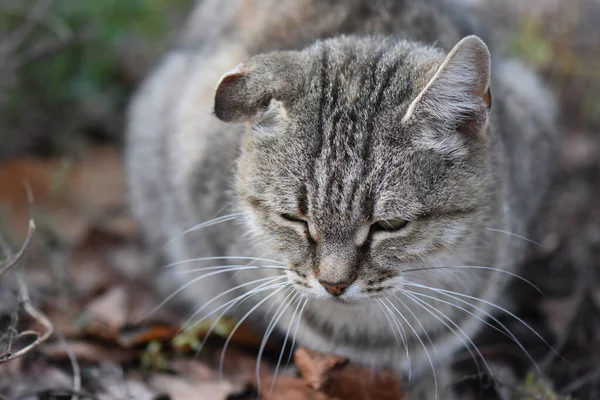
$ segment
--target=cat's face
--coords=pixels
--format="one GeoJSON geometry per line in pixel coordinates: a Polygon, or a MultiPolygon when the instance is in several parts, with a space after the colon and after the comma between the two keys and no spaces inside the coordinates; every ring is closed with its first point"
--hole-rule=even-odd
{"type": "Polygon", "coordinates": [[[446,59],[438,52],[411,44],[386,41],[340,39],[320,44],[301,53],[283,53],[259,59],[254,66],[243,66],[223,79],[217,93],[216,114],[223,119],[239,119],[240,105],[231,103],[243,98],[245,105],[256,101],[261,111],[252,111],[252,126],[243,139],[242,154],[238,162],[237,189],[245,209],[249,228],[260,241],[290,266],[288,276],[295,288],[314,297],[351,302],[394,293],[402,283],[407,270],[448,260],[461,250],[461,245],[475,237],[489,201],[485,193],[488,182],[487,115],[489,105],[488,78],[477,75],[489,70],[480,42],[468,43],[453,51],[446,59]],[[264,86],[283,93],[264,96],[240,92],[262,87],[250,80],[254,75],[264,86]],[[232,86],[238,98],[224,103],[232,86]]]}

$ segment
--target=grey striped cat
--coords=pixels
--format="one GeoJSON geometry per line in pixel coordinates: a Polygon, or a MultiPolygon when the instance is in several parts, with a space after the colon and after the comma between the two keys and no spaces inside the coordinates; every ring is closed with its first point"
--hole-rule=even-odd
{"type": "Polygon", "coordinates": [[[510,311],[506,285],[526,256],[529,231],[549,180],[557,138],[552,97],[534,74],[515,61],[490,54],[483,31],[457,5],[439,0],[259,0],[206,0],[198,4],[177,47],[168,53],[134,98],[129,113],[126,161],[132,209],[152,250],[162,257],[162,264],[147,273],[169,300],[178,299],[188,326],[206,318],[213,321],[226,314],[254,325],[262,333],[284,337],[288,350],[293,342],[319,351],[344,355],[359,363],[392,369],[411,376],[416,398],[453,398],[448,367],[455,352],[467,346],[479,358],[471,338],[485,326],[483,319],[510,311]]]}

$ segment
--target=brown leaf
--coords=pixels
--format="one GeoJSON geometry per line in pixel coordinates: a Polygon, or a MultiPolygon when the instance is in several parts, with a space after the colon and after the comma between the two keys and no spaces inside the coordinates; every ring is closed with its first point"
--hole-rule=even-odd
{"type": "Polygon", "coordinates": [[[95,299],[89,304],[87,308],[92,320],[89,330],[101,329],[101,336],[107,335],[116,338],[118,330],[123,327],[127,321],[128,297],[129,293],[124,286],[120,285],[112,288],[101,296],[95,299]]]}
{"type": "Polygon", "coordinates": [[[175,337],[180,330],[179,326],[161,325],[155,325],[151,326],[129,326],[119,332],[117,336],[117,342],[122,346],[126,348],[130,348],[154,341],[167,341],[175,337]]]}
{"type": "Polygon", "coordinates": [[[169,365],[170,369],[174,370],[181,376],[188,378],[192,380],[197,381],[218,380],[218,373],[212,369],[204,363],[198,360],[194,359],[195,360],[175,360],[170,362],[169,365]]]}
{"type": "Polygon", "coordinates": [[[188,400],[192,399],[213,400],[225,400],[231,394],[235,392],[235,386],[230,382],[225,380],[217,381],[192,381],[179,377],[162,374],[157,374],[150,379],[150,383],[153,388],[168,395],[173,400],[188,400]]]}
{"type": "Polygon", "coordinates": [[[302,376],[307,383],[314,389],[318,390],[322,389],[330,377],[330,373],[334,368],[344,366],[348,361],[348,359],[343,357],[313,352],[303,348],[299,348],[294,355],[294,361],[299,369],[302,376]]]}
{"type": "Polygon", "coordinates": [[[17,237],[24,236],[29,213],[29,206],[26,192],[22,183],[28,183],[32,189],[35,209],[48,219],[50,229],[63,240],[73,243],[81,239],[89,227],[104,223],[113,230],[132,234],[135,230],[126,211],[125,187],[120,154],[115,149],[99,147],[88,149],[78,161],[65,158],[57,158],[46,160],[26,158],[12,160],[0,165],[0,204],[9,208],[8,222],[17,237]]]}
{"type": "Polygon", "coordinates": [[[339,400],[333,398],[322,392],[317,391],[308,386],[305,381],[299,378],[287,376],[282,376],[277,378],[276,382],[272,390],[271,389],[272,376],[264,380],[261,386],[261,399],[270,400],[339,400]]]}
{"type": "Polygon", "coordinates": [[[400,385],[401,379],[390,371],[383,370],[375,371],[357,364],[348,363],[346,358],[334,355],[322,354],[301,348],[295,351],[295,361],[306,384],[313,389],[335,399],[354,400],[396,400],[404,398],[400,385]]]}

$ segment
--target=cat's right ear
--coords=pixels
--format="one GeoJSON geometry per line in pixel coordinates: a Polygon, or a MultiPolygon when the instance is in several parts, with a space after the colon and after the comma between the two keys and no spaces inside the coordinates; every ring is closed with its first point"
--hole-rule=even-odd
{"type": "Polygon", "coordinates": [[[247,62],[239,65],[231,71],[225,74],[220,80],[215,93],[214,104],[214,113],[221,120],[225,122],[245,122],[260,118],[260,115],[267,111],[272,100],[280,101],[284,105],[294,100],[301,82],[299,74],[301,66],[300,56],[294,52],[277,52],[268,54],[255,56],[247,62]]]}

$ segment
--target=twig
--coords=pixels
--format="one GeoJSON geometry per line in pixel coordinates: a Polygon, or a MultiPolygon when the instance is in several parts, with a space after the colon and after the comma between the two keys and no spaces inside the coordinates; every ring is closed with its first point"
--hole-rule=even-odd
{"type": "Polygon", "coordinates": [[[2,247],[6,257],[6,260],[0,264],[0,278],[6,273],[13,268],[19,263],[31,241],[36,228],[34,220],[30,218],[27,234],[22,246],[19,250],[16,255],[12,256],[9,250],[7,250],[4,245],[2,247]]]}
{"type": "Polygon", "coordinates": [[[31,304],[30,298],[27,286],[25,284],[22,274],[18,272],[17,277],[19,289],[25,311],[37,322],[44,326],[45,332],[41,336],[38,332],[30,331],[23,332],[19,336],[26,334],[35,334],[37,337],[35,341],[16,352],[11,354],[10,353],[0,358],[0,364],[3,364],[23,356],[47,340],[54,332],[53,326],[47,317],[41,312],[34,308],[31,304]]]}

